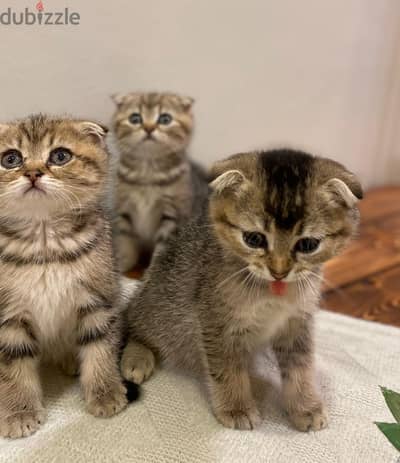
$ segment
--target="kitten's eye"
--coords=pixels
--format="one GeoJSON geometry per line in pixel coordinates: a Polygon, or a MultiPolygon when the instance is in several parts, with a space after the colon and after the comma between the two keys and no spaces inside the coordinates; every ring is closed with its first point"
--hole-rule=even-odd
{"type": "Polygon", "coordinates": [[[4,153],[3,154],[1,158],[1,164],[4,168],[9,169],[13,169],[19,167],[23,164],[23,160],[22,153],[17,150],[12,149],[8,150],[4,153]]]}
{"type": "Polygon", "coordinates": [[[171,123],[172,121],[172,116],[168,113],[163,113],[159,115],[158,120],[158,124],[165,125],[167,125],[171,123]]]}
{"type": "Polygon", "coordinates": [[[53,150],[52,150],[49,157],[49,163],[53,165],[60,166],[61,166],[69,162],[72,158],[72,153],[66,148],[57,148],[53,150]]]}
{"type": "Polygon", "coordinates": [[[296,252],[305,253],[311,253],[318,249],[320,242],[320,240],[315,238],[303,238],[299,240],[298,240],[294,248],[296,252]]]}
{"type": "Polygon", "coordinates": [[[132,113],[129,117],[129,121],[130,123],[135,125],[143,123],[142,122],[142,118],[140,114],[141,113],[132,113]]]}
{"type": "Polygon", "coordinates": [[[264,234],[257,232],[243,232],[243,240],[247,245],[248,246],[252,248],[266,248],[268,244],[266,236],[264,234]]]}

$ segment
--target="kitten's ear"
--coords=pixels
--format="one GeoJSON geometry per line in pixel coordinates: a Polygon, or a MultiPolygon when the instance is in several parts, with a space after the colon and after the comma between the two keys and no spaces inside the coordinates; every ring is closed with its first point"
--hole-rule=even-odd
{"type": "Polygon", "coordinates": [[[343,166],[335,161],[324,159],[320,161],[323,162],[323,187],[325,194],[328,194],[332,200],[342,202],[348,207],[353,207],[357,202],[363,198],[363,192],[362,187],[357,177],[343,166]]]}
{"type": "Polygon", "coordinates": [[[111,98],[116,105],[119,106],[124,102],[126,95],[121,93],[116,93],[112,95],[111,94],[111,98]]]}
{"type": "Polygon", "coordinates": [[[104,144],[106,136],[108,132],[108,128],[105,126],[94,122],[88,121],[82,121],[78,123],[78,130],[85,135],[89,136],[94,141],[98,143],[104,144]]]}
{"type": "Polygon", "coordinates": [[[234,191],[238,189],[246,180],[244,174],[238,170],[228,170],[215,178],[210,184],[213,191],[219,194],[228,189],[234,191]]]}
{"type": "Polygon", "coordinates": [[[195,101],[194,98],[187,96],[183,96],[181,97],[180,97],[182,105],[185,110],[190,110],[193,105],[195,101]]]}
{"type": "Polygon", "coordinates": [[[9,129],[10,126],[8,124],[0,123],[0,134],[2,134],[8,129],[9,129]]]}
{"type": "Polygon", "coordinates": [[[324,189],[325,193],[329,195],[330,199],[335,201],[344,202],[347,207],[351,208],[355,206],[359,199],[362,199],[362,194],[358,196],[354,194],[351,188],[342,180],[338,178],[333,178],[324,184],[324,189]]]}

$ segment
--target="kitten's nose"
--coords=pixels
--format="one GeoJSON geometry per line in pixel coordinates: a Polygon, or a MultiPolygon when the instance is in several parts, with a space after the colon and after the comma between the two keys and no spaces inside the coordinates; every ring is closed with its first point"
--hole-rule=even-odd
{"type": "Polygon", "coordinates": [[[270,270],[271,276],[276,280],[281,280],[285,278],[289,273],[289,271],[283,272],[278,272],[280,273],[270,270]]]}
{"type": "Polygon", "coordinates": [[[41,172],[41,171],[37,169],[35,170],[26,171],[24,175],[30,179],[32,183],[36,183],[35,182],[39,177],[43,176],[43,172],[41,172]]]}
{"type": "Polygon", "coordinates": [[[150,134],[154,131],[155,127],[156,126],[150,125],[144,125],[143,127],[145,131],[149,134],[150,134]]]}

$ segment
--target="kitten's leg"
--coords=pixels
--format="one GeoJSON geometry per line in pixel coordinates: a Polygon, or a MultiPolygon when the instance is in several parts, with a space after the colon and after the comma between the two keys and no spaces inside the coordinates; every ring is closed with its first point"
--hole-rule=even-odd
{"type": "Polygon", "coordinates": [[[122,382],[118,364],[119,356],[120,338],[122,330],[120,324],[121,320],[119,315],[112,306],[104,301],[79,308],[78,342],[80,346],[80,357],[81,361],[80,368],[81,382],[88,411],[95,416],[108,417],[115,415],[127,406],[126,389],[122,382]]]}
{"type": "Polygon", "coordinates": [[[38,370],[39,357],[39,346],[31,325],[27,319],[20,317],[5,320],[0,326],[0,435],[4,437],[16,438],[29,436],[35,432],[45,420],[46,415],[42,403],[42,392],[38,370]]]}
{"type": "Polygon", "coordinates": [[[145,346],[134,341],[129,341],[123,352],[121,363],[121,369],[123,377],[127,380],[139,384],[148,379],[154,371],[155,365],[155,358],[153,352],[145,346]]]}
{"type": "Polygon", "coordinates": [[[229,428],[248,430],[253,429],[262,422],[261,417],[252,394],[247,362],[244,358],[241,358],[240,353],[236,353],[228,355],[222,351],[217,352],[214,347],[210,346],[206,348],[207,354],[208,371],[210,376],[209,381],[209,387],[214,414],[220,423],[229,428]]]}
{"type": "Polygon", "coordinates": [[[119,266],[120,270],[124,273],[134,268],[138,261],[140,256],[140,250],[138,240],[134,236],[132,219],[126,214],[121,214],[118,218],[115,229],[117,230],[115,241],[119,266]]]}
{"type": "Polygon", "coordinates": [[[163,215],[160,225],[156,233],[154,243],[155,241],[155,246],[154,253],[162,251],[165,245],[165,243],[169,236],[176,230],[177,226],[177,220],[175,216],[171,214],[172,215],[163,215]]]}
{"type": "Polygon", "coordinates": [[[324,429],[327,425],[327,416],[322,402],[315,388],[314,379],[314,366],[313,351],[312,328],[312,319],[307,320],[299,319],[290,321],[287,327],[273,343],[273,347],[281,370],[283,401],[290,418],[293,424],[297,429],[302,431],[317,430],[324,429]]]}
{"type": "Polygon", "coordinates": [[[156,244],[161,244],[166,241],[167,238],[176,230],[177,226],[177,218],[171,215],[164,215],[162,218],[160,225],[156,233],[155,238],[156,244]]]}

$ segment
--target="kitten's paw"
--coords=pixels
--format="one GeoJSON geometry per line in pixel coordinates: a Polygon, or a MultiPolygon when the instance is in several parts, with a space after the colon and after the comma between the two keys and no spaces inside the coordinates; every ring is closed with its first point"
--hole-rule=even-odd
{"type": "Polygon", "coordinates": [[[121,383],[110,388],[108,392],[100,394],[95,392],[91,394],[91,398],[87,400],[87,408],[88,412],[97,417],[107,418],[115,415],[122,411],[128,405],[127,390],[121,383]]]}
{"type": "Polygon", "coordinates": [[[324,408],[321,406],[313,410],[297,412],[293,412],[288,415],[292,423],[297,430],[305,432],[310,431],[316,431],[324,429],[328,426],[328,418],[324,408]]]}
{"type": "Polygon", "coordinates": [[[59,365],[63,373],[68,376],[78,376],[79,374],[79,363],[77,357],[72,354],[67,354],[61,361],[59,365]]]}
{"type": "Polygon", "coordinates": [[[121,371],[124,378],[137,384],[141,384],[151,376],[155,368],[155,357],[151,350],[140,344],[130,341],[124,350],[121,361],[121,371]]]}
{"type": "Polygon", "coordinates": [[[36,432],[46,419],[46,413],[44,409],[39,409],[34,411],[25,411],[16,413],[3,420],[0,421],[0,436],[8,438],[16,438],[27,437],[36,432]]]}
{"type": "Polygon", "coordinates": [[[214,413],[218,421],[224,426],[228,428],[236,429],[241,430],[251,430],[261,424],[262,420],[259,410],[254,406],[244,409],[237,409],[219,410],[214,413]]]}

